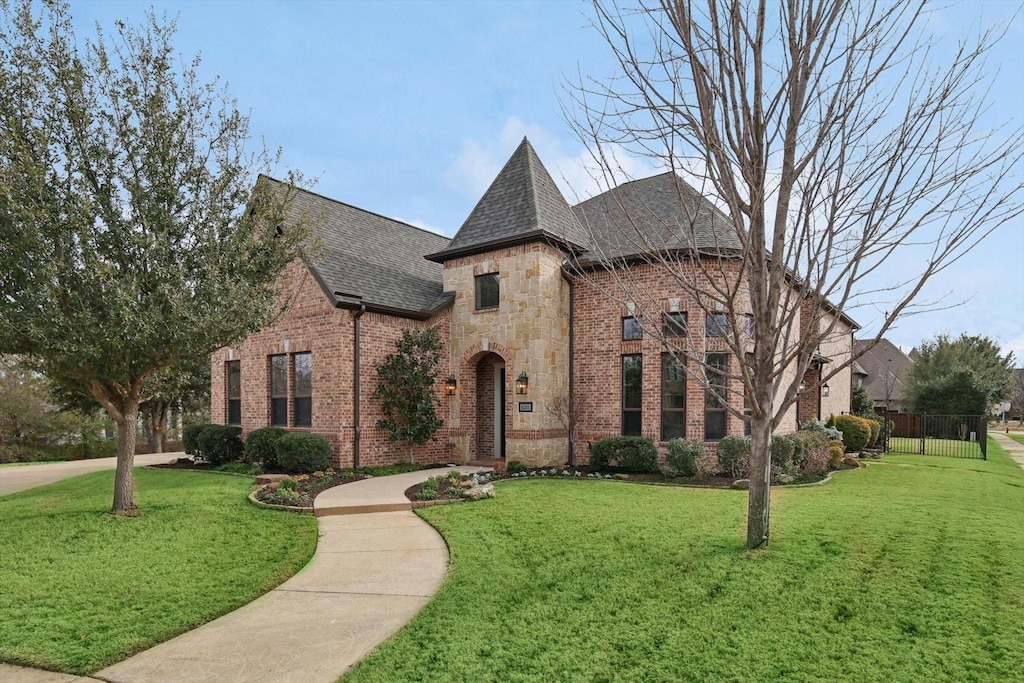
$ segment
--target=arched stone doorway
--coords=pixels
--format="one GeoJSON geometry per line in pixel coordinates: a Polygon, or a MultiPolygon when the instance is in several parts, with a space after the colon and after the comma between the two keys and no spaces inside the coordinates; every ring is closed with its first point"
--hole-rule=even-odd
{"type": "Polygon", "coordinates": [[[476,361],[475,402],[475,457],[479,460],[504,459],[506,454],[507,388],[505,360],[497,354],[489,352],[484,354],[476,361]]]}

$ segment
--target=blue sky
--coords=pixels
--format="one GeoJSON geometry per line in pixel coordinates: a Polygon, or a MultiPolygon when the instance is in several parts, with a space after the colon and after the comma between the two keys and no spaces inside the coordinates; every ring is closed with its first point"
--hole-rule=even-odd
{"type": "MultiPolygon", "coordinates": [[[[204,78],[222,77],[242,110],[251,111],[252,133],[283,152],[281,169],[293,168],[317,179],[316,192],[451,236],[455,232],[517,144],[527,135],[570,201],[594,187],[580,164],[587,154],[562,118],[565,81],[580,73],[601,78],[615,72],[607,49],[590,23],[590,5],[575,1],[455,2],[302,2],[175,0],[151,4],[178,20],[177,49],[187,57],[202,52],[204,78]]],[[[967,305],[906,318],[887,336],[906,350],[940,332],[989,335],[1024,363],[1024,217],[1004,225],[927,289],[924,296],[951,302],[970,298],[967,305]]],[[[993,92],[993,118],[1024,121],[1024,15],[1020,13],[989,64],[1000,69],[993,92]]],[[[1020,11],[1018,0],[952,3],[936,15],[935,31],[950,42],[971,23],[997,21],[1020,11]]],[[[117,18],[140,23],[150,3],[116,0],[101,2],[72,0],[71,7],[79,36],[90,35],[97,21],[110,33],[117,18]]],[[[643,176],[643,163],[633,168],[643,176]]]]}

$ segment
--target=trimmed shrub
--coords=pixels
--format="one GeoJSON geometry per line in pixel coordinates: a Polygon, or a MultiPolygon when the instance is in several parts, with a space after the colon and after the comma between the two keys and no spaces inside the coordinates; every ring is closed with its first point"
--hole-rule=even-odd
{"type": "Polygon", "coordinates": [[[867,446],[870,447],[874,447],[878,442],[881,431],[881,422],[872,418],[864,418],[870,429],[870,434],[867,446]]]}
{"type": "Polygon", "coordinates": [[[210,425],[200,432],[197,438],[198,452],[196,456],[215,466],[221,465],[237,461],[241,458],[244,452],[244,447],[240,437],[241,428],[236,426],[210,425]]]}
{"type": "Polygon", "coordinates": [[[331,455],[330,443],[323,436],[302,432],[293,432],[286,434],[277,440],[275,447],[277,461],[280,468],[287,472],[308,473],[324,470],[330,465],[331,455]]]}
{"type": "MultiPolygon", "coordinates": [[[[817,419],[810,419],[801,426],[801,431],[815,431],[823,433],[829,439],[843,439],[843,435],[841,431],[836,428],[825,423],[817,419]]],[[[834,422],[834,416],[831,417],[830,422],[834,422]]]]}
{"type": "Polygon", "coordinates": [[[841,446],[831,445],[828,448],[829,459],[828,460],[828,465],[830,469],[839,469],[842,464],[844,457],[844,452],[841,446]]]}
{"type": "Polygon", "coordinates": [[[697,474],[696,462],[698,458],[704,454],[705,444],[697,439],[687,439],[677,438],[669,441],[666,459],[670,476],[682,476],[691,477],[697,474]]]}
{"type": "Polygon", "coordinates": [[[796,442],[789,435],[773,435],[771,443],[771,460],[773,465],[781,468],[794,460],[794,454],[797,447],[796,442]]]}
{"type": "Polygon", "coordinates": [[[267,471],[277,468],[278,464],[275,447],[278,440],[288,433],[287,430],[277,427],[264,427],[253,431],[246,437],[244,451],[246,461],[259,464],[267,471]]]}
{"type": "Polygon", "coordinates": [[[527,472],[528,468],[525,464],[517,460],[512,460],[507,463],[507,472],[510,474],[514,474],[527,472]]]}
{"type": "Polygon", "coordinates": [[[792,439],[799,442],[801,451],[799,465],[802,473],[806,476],[812,476],[824,474],[828,468],[829,455],[828,446],[829,441],[824,432],[814,429],[803,429],[791,435],[792,439]]]}
{"type": "Polygon", "coordinates": [[[590,470],[595,471],[607,468],[613,461],[618,468],[631,472],[656,472],[658,468],[657,463],[657,452],[652,439],[644,437],[628,436],[621,436],[602,440],[590,445],[590,470]]]}
{"type": "Polygon", "coordinates": [[[208,428],[221,426],[207,423],[188,426],[182,432],[182,445],[185,453],[192,456],[201,457],[201,453],[199,445],[199,440],[203,432],[208,428]]]}
{"type": "Polygon", "coordinates": [[[844,442],[840,440],[829,440],[828,444],[828,448],[831,449],[834,447],[838,448],[845,454],[846,451],[844,442]]]}
{"type": "Polygon", "coordinates": [[[722,438],[717,444],[717,451],[719,470],[738,478],[745,478],[749,475],[751,447],[751,440],[747,437],[734,436],[730,435],[722,438]]]}
{"type": "Polygon", "coordinates": [[[871,430],[866,419],[852,415],[841,415],[835,418],[836,427],[843,433],[843,440],[849,452],[857,452],[863,450],[867,445],[869,441],[871,430]]]}

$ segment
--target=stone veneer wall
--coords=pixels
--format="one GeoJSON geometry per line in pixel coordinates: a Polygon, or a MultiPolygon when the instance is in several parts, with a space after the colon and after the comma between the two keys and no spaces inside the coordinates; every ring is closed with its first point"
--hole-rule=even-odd
{"type": "MultiPolygon", "coordinates": [[[[506,458],[534,466],[565,463],[568,450],[567,431],[551,411],[556,402],[568,397],[569,330],[568,301],[569,287],[562,275],[561,266],[564,256],[558,250],[543,243],[532,243],[450,260],[445,263],[444,290],[456,293],[451,312],[450,361],[459,382],[459,400],[452,407],[450,424],[461,432],[474,432],[477,424],[477,405],[487,408],[487,396],[477,397],[477,372],[492,372],[489,360],[481,370],[479,362],[493,352],[506,363],[506,458]],[[500,274],[499,305],[491,309],[475,311],[475,276],[494,272],[500,274]],[[529,392],[525,395],[515,394],[515,379],[523,371],[529,376],[529,392]],[[532,402],[533,412],[519,412],[519,402],[532,402]]],[[[490,459],[492,454],[478,452],[478,442],[467,435],[455,438],[454,458],[459,459],[490,459]]]]}

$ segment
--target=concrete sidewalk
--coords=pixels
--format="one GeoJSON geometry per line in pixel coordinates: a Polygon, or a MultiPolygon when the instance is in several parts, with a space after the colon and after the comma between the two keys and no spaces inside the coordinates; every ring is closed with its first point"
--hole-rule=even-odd
{"type": "MultiPolygon", "coordinates": [[[[326,490],[315,501],[320,526],[318,546],[313,560],[299,573],[274,590],[234,612],[94,674],[96,678],[112,683],[293,682],[332,682],[410,620],[434,594],[447,573],[448,549],[438,533],[412,513],[403,493],[409,486],[450,470],[430,469],[366,480],[326,490]],[[398,506],[383,512],[365,512],[378,506],[398,506]]],[[[464,472],[477,471],[477,467],[459,467],[464,472]]]]}
{"type": "Polygon", "coordinates": [[[992,438],[1024,469],[1024,446],[1008,436],[1004,433],[991,428],[988,433],[992,438]]]}
{"type": "MultiPolygon", "coordinates": [[[[116,468],[116,457],[30,465],[5,466],[0,468],[0,496],[51,483],[67,478],[102,470],[116,468]]],[[[173,459],[186,456],[182,451],[152,455],[136,455],[134,461],[135,466],[142,466],[165,463],[173,459]]]]}

